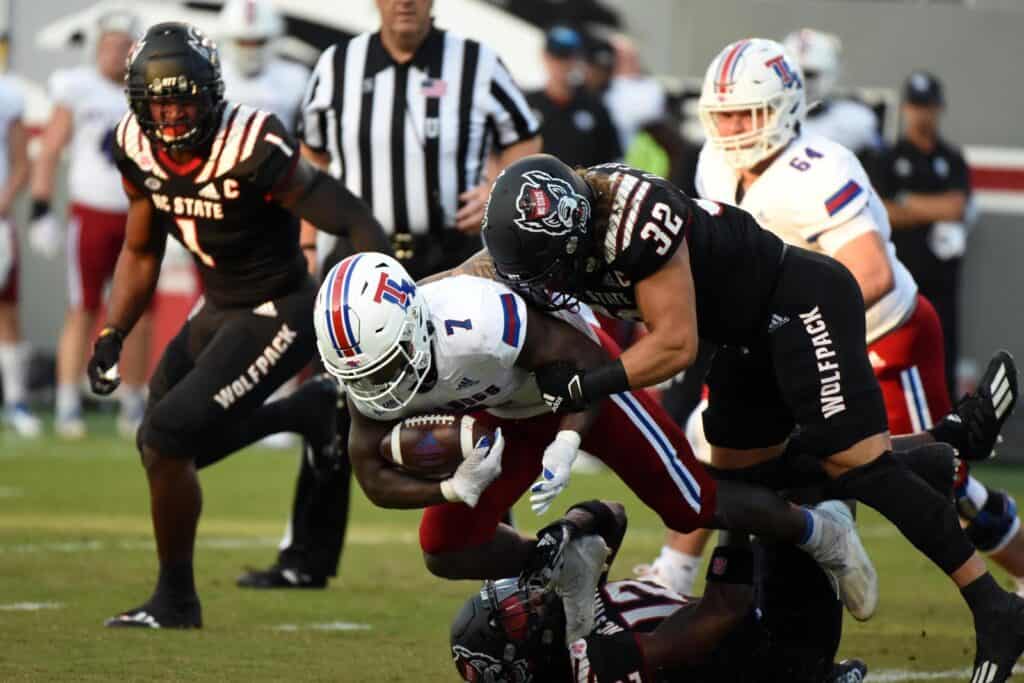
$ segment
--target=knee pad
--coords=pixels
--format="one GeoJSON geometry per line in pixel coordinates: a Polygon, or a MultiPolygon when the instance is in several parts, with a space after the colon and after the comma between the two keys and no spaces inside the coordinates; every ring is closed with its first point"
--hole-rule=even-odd
{"type": "Polygon", "coordinates": [[[988,499],[985,504],[969,522],[964,531],[978,550],[988,553],[998,552],[1007,545],[1020,528],[1020,521],[1015,500],[1005,492],[990,490],[988,499]]]}
{"type": "Polygon", "coordinates": [[[893,452],[893,457],[923,479],[934,489],[946,498],[951,498],[958,473],[957,467],[956,452],[951,446],[945,443],[937,442],[906,451],[893,452]]]}

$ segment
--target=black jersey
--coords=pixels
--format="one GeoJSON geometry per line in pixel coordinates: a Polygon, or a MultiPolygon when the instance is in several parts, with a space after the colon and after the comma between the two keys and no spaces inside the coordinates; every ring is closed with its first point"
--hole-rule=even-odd
{"type": "Polygon", "coordinates": [[[307,276],[305,262],[298,244],[299,219],[270,198],[269,193],[293,171],[299,159],[299,146],[274,114],[229,102],[224,108],[221,123],[207,153],[182,166],[173,162],[162,150],[155,152],[132,112],[124,116],[116,129],[115,160],[123,178],[152,202],[157,226],[166,230],[191,252],[200,272],[206,296],[219,307],[252,306],[284,295],[298,287],[307,276]]]}
{"type": "Polygon", "coordinates": [[[686,240],[695,288],[698,331],[701,338],[719,344],[743,344],[756,334],[767,317],[767,305],[776,281],[784,247],[779,238],[760,227],[750,215],[740,209],[703,200],[694,200],[666,180],[620,164],[607,164],[589,168],[589,173],[609,176],[613,199],[601,250],[605,266],[586,281],[581,300],[612,317],[641,320],[635,296],[635,284],[657,272],[673,255],[681,243],[686,240]]]}

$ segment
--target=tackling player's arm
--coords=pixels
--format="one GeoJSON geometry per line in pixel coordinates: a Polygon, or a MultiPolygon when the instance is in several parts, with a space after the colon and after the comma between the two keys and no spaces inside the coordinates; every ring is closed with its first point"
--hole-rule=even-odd
{"type": "MultiPolygon", "coordinates": [[[[527,320],[525,341],[516,362],[517,366],[533,372],[540,368],[558,363],[569,363],[574,369],[591,370],[608,362],[608,356],[604,349],[570,324],[554,316],[543,313],[527,306],[527,320]]],[[[599,416],[602,406],[601,402],[593,402],[583,411],[564,415],[560,423],[560,430],[575,431],[583,437],[599,416]]]]}
{"type": "Polygon", "coordinates": [[[421,286],[447,277],[458,275],[469,275],[492,280],[498,280],[492,258],[486,248],[480,250],[461,264],[454,268],[436,273],[420,280],[417,284],[421,286]]]}
{"type": "Polygon", "coordinates": [[[636,283],[635,294],[638,307],[649,333],[624,351],[620,359],[625,371],[629,387],[636,388],[648,387],[670,378],[692,365],[697,356],[698,344],[695,291],[686,241],[682,239],[674,254],[658,271],[636,283]]]}
{"type": "Polygon", "coordinates": [[[407,509],[422,508],[447,502],[441,490],[440,483],[411,477],[380,456],[379,449],[381,441],[399,421],[382,422],[370,419],[361,413],[349,398],[348,409],[352,420],[348,445],[348,452],[355,475],[367,497],[378,507],[407,509]]]}
{"type": "Polygon", "coordinates": [[[166,243],[166,232],[155,223],[152,201],[126,181],[122,182],[130,201],[127,215],[125,236],[115,269],[111,291],[107,327],[115,329],[123,335],[127,335],[142,315],[156,287],[166,243]]]}

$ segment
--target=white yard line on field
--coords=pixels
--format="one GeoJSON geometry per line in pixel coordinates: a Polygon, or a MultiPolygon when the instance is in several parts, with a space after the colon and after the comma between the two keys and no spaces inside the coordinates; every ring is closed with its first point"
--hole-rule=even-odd
{"type": "MultiPolygon", "coordinates": [[[[960,681],[967,680],[973,671],[969,668],[940,671],[917,671],[898,669],[881,670],[876,672],[870,672],[865,679],[866,683],[896,683],[920,681],[929,681],[951,679],[960,681]]],[[[1014,674],[1024,672],[1024,667],[1017,665],[1014,669],[1014,674]]]]}
{"type": "Polygon", "coordinates": [[[372,626],[368,624],[357,623],[341,621],[333,621],[335,622],[317,623],[300,625],[298,624],[283,624],[272,627],[273,630],[289,632],[293,632],[304,629],[320,630],[325,631],[362,631],[371,630],[372,626]]]}
{"type": "Polygon", "coordinates": [[[19,602],[15,603],[0,605],[0,611],[37,611],[47,609],[59,609],[63,607],[63,604],[58,602],[19,602]]]}

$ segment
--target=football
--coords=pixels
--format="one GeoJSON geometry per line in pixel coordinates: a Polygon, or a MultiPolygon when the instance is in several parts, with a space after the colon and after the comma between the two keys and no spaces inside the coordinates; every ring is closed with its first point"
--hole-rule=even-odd
{"type": "Polygon", "coordinates": [[[410,417],[395,425],[389,433],[385,435],[380,444],[380,456],[414,476],[432,480],[442,480],[452,475],[480,438],[486,436],[493,439],[493,434],[469,415],[436,413],[410,417]]]}

